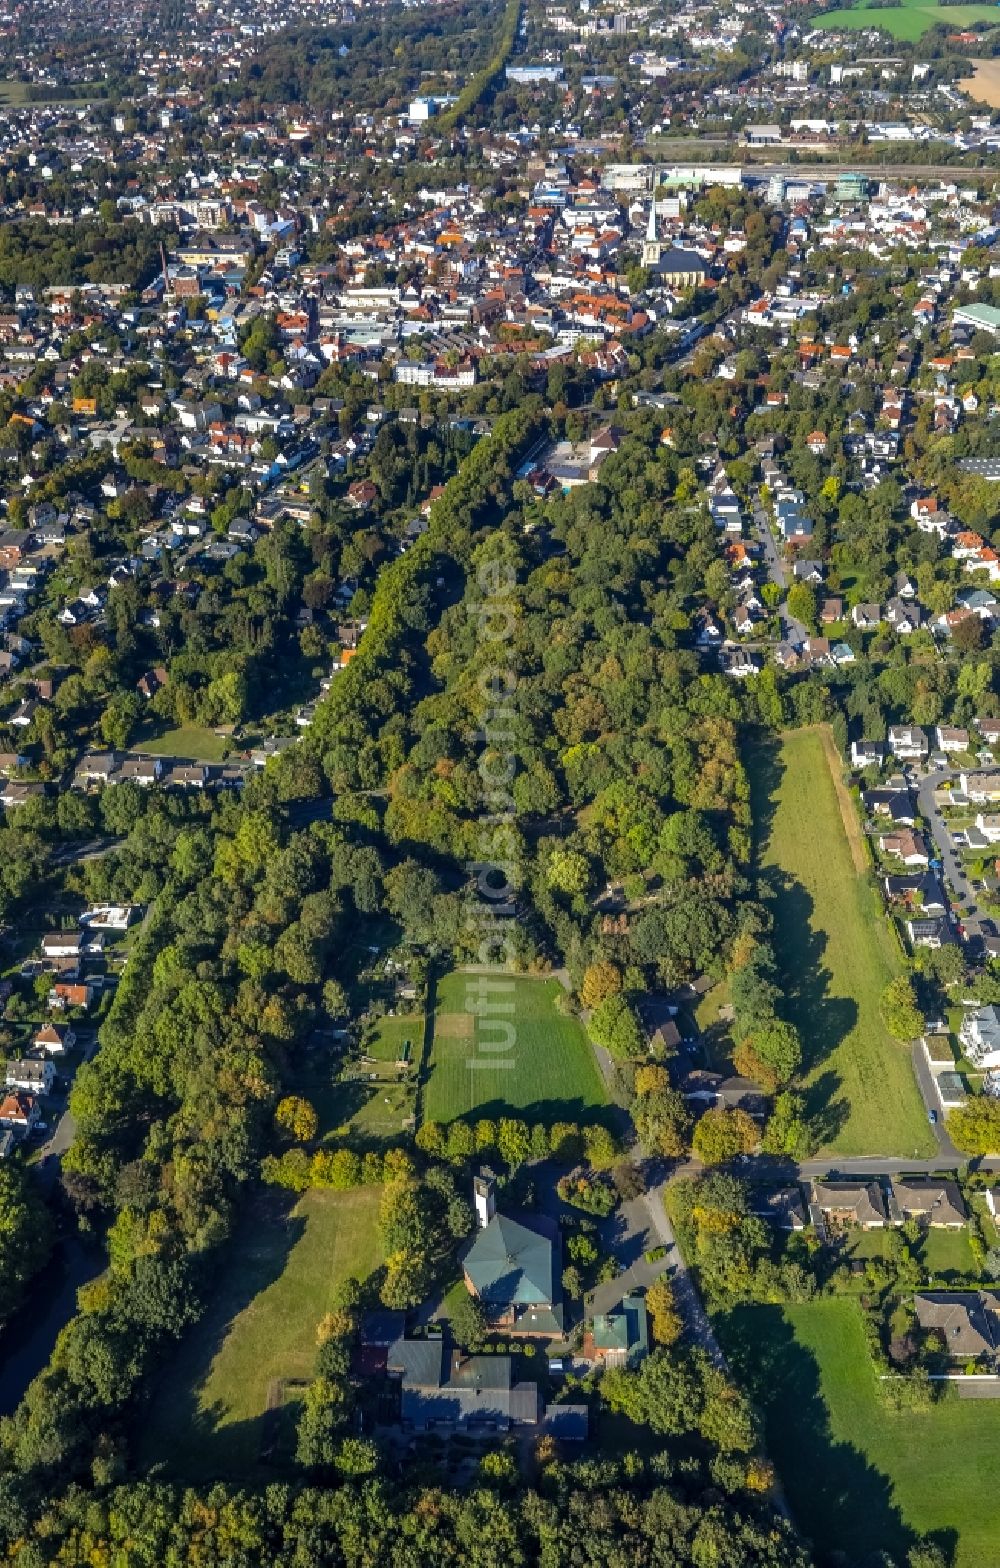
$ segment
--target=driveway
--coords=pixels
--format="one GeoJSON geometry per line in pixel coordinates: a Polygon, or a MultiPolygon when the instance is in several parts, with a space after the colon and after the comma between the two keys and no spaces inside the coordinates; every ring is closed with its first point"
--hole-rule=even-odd
{"type": "Polygon", "coordinates": [[[669,1267],[666,1258],[648,1263],[645,1253],[663,1244],[653,1227],[648,1203],[644,1195],[620,1204],[612,1221],[601,1222],[600,1228],[603,1245],[624,1267],[614,1279],[598,1285],[588,1294],[586,1303],[588,1315],[605,1314],[617,1308],[624,1297],[635,1289],[644,1290],[669,1267]]]}

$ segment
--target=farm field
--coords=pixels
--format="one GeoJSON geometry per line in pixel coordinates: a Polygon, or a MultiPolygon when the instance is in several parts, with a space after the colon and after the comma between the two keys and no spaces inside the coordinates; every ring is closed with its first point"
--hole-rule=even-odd
{"type": "Polygon", "coordinates": [[[827,747],[833,748],[829,733],[819,727],[786,733],[780,741],[761,744],[747,756],[760,894],[773,910],[775,947],[784,984],[785,1010],[801,1034],[807,1107],[826,1151],[849,1155],[931,1155],[936,1147],[915,1082],[908,1047],[893,1040],[882,1025],[879,1008],[882,992],[897,970],[891,935],[864,873],[864,847],[849,796],[838,797],[827,747]]]}
{"type": "Polygon", "coordinates": [[[988,59],[972,59],[973,74],[958,81],[957,86],[979,102],[995,108],[1000,108],[1000,60],[988,59]]]}
{"type": "Polygon", "coordinates": [[[1000,1495],[994,1483],[1000,1459],[1000,1401],[962,1400],[952,1392],[926,1412],[892,1411],[882,1404],[865,1346],[858,1306],[851,1300],[823,1300],[801,1305],[738,1308],[715,1323],[735,1371],[764,1415],[766,1447],[777,1468],[798,1526],[817,1548],[819,1563],[872,1561],[881,1550],[903,1557],[915,1534],[931,1534],[949,1549],[954,1544],[953,1568],[995,1568],[1000,1527],[1000,1495]]]}
{"type": "Polygon", "coordinates": [[[902,0],[900,7],[854,6],[823,13],[814,19],[815,26],[830,29],[852,29],[879,28],[903,41],[915,41],[936,24],[943,23],[952,31],[968,27],[978,22],[997,24],[999,14],[994,6],[976,3],[941,7],[932,0],[902,0]]]}
{"type": "Polygon", "coordinates": [[[487,1026],[477,1038],[477,1019],[467,1008],[467,991],[479,984],[479,976],[454,972],[439,982],[423,1104],[424,1119],[445,1122],[474,1112],[489,1116],[521,1112],[526,1119],[544,1121],[575,1120],[608,1102],[601,1075],[585,1032],[575,1019],[560,1015],[555,1004],[561,988],[557,980],[504,976],[500,982],[512,988],[499,997],[512,1009],[495,1017],[513,1025],[513,1047],[502,1055],[482,1049],[500,1038],[501,1030],[487,1026]]]}
{"type": "Polygon", "coordinates": [[[153,1395],[143,1422],[140,1443],[144,1464],[166,1464],[171,1474],[195,1483],[217,1478],[276,1477],[261,1455],[274,1434],[270,1427],[283,1404],[282,1420],[292,1427],[285,1383],[309,1380],[314,1365],[317,1325],[332,1305],[335,1289],[349,1274],[365,1279],[380,1262],[376,1226],[381,1189],[368,1188],[344,1192],[318,1191],[305,1193],[288,1213],[277,1196],[266,1192],[248,1213],[234,1238],[224,1267],[217,1272],[211,1307],[175,1356],[153,1395]]]}

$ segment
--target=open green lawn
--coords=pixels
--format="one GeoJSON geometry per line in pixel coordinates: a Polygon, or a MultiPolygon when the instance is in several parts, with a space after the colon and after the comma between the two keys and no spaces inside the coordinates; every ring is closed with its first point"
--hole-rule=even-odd
{"type": "Polygon", "coordinates": [[[133,741],[133,749],[155,756],[169,756],[197,762],[221,762],[232,745],[230,738],[217,736],[211,728],[195,725],[185,725],[164,732],[151,738],[139,734],[133,741]]]}
{"type": "Polygon", "coordinates": [[[896,1412],[882,1404],[864,1342],[858,1306],[850,1300],[821,1300],[803,1305],[739,1308],[716,1323],[734,1369],[764,1414],[766,1447],[777,1467],[797,1523],[815,1547],[820,1568],[835,1561],[860,1565],[881,1550],[901,1557],[915,1534],[936,1536],[944,1546],[956,1545],[952,1568],[996,1568],[1000,1535],[1000,1401],[962,1400],[952,1392],[925,1412],[896,1412]]]}
{"type": "Polygon", "coordinates": [[[856,6],[827,12],[813,19],[816,26],[831,29],[861,29],[877,27],[904,41],[915,41],[936,23],[944,23],[950,31],[962,30],[977,22],[998,23],[997,7],[976,3],[943,7],[930,0],[903,0],[898,8],[856,6]]]}
{"type": "Polygon", "coordinates": [[[276,1194],[264,1194],[246,1215],[233,1240],[226,1264],[214,1275],[212,1301],[204,1318],[186,1339],[158,1384],[141,1424],[140,1446],[144,1465],[162,1463],[170,1474],[195,1483],[220,1478],[248,1480],[268,1473],[261,1454],[274,1443],[287,1450],[288,1402],[296,1393],[282,1385],[311,1378],[316,1350],[316,1327],[333,1303],[334,1289],[349,1275],[366,1278],[380,1262],[376,1224],[381,1189],[361,1189],[347,1192],[320,1191],[305,1193],[288,1214],[276,1194]]]}
{"type": "Polygon", "coordinates": [[[350,1140],[357,1146],[369,1147],[387,1138],[398,1139],[415,1114],[416,1096],[416,1072],[402,1074],[395,1068],[395,1060],[380,1060],[375,1064],[352,1064],[341,1077],[339,1065],[321,1058],[300,1070],[289,1083],[290,1090],[307,1098],[318,1112],[320,1137],[324,1142],[350,1140]]]}
{"type": "Polygon", "coordinates": [[[468,1008],[484,977],[456,972],[448,975],[439,983],[423,1105],[424,1119],[444,1122],[474,1112],[490,1116],[521,1112],[527,1119],[549,1122],[580,1119],[587,1111],[608,1103],[603,1081],[586,1034],[579,1022],[556,1011],[555,1001],[561,989],[558,981],[499,975],[488,977],[490,1005],[503,1003],[511,1010],[496,1013],[488,1020],[477,1019],[468,1008]],[[490,1051],[488,1046],[505,1042],[509,1033],[510,1048],[502,1052],[490,1051]]]}
{"type": "Polygon", "coordinates": [[[379,1017],[365,1032],[361,1043],[363,1053],[385,1062],[393,1063],[401,1059],[408,1040],[410,1047],[408,1060],[415,1063],[419,1061],[422,1049],[425,1024],[423,1013],[411,1013],[379,1017]]]}
{"type": "MultiPolygon", "coordinates": [[[[915,1246],[915,1251],[930,1277],[941,1283],[959,1282],[958,1277],[967,1278],[976,1272],[967,1229],[952,1230],[929,1227],[924,1230],[915,1246]]],[[[888,1257],[890,1253],[890,1239],[892,1232],[885,1230],[852,1232],[848,1250],[851,1257],[860,1259],[888,1257]]]]}
{"type": "Polygon", "coordinates": [[[825,746],[829,738],[816,728],[792,732],[754,748],[748,756],[759,890],[775,914],[774,942],[784,983],[784,1008],[802,1036],[807,1104],[825,1150],[848,1155],[930,1155],[936,1148],[915,1081],[908,1047],[895,1042],[884,1029],[879,1010],[881,994],[899,966],[888,927],[864,869],[864,851],[850,799],[844,794],[846,823],[855,839],[850,843],[825,746]]]}
{"type": "Polygon", "coordinates": [[[99,89],[105,84],[96,81],[80,85],[79,91],[75,93],[68,87],[66,92],[49,97],[34,83],[11,79],[1,79],[0,84],[0,105],[22,105],[30,103],[45,104],[50,106],[76,104],[81,106],[98,101],[101,96],[99,89]]]}
{"type": "Polygon", "coordinates": [[[705,1055],[705,1066],[712,1071],[731,1072],[734,1043],[728,1015],[731,1004],[730,988],[728,979],[724,979],[715,985],[700,998],[694,1011],[694,1020],[705,1055]]]}

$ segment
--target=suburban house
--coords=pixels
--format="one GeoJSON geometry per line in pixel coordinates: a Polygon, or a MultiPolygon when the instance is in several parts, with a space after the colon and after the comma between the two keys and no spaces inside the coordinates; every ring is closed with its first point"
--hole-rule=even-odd
{"type": "Polygon", "coordinates": [[[884,880],[886,897],[891,902],[901,902],[918,909],[925,915],[944,915],[947,907],[944,892],[935,872],[928,872],[909,875],[886,876],[884,880]]]}
{"type": "Polygon", "coordinates": [[[0,1128],[5,1128],[25,1136],[32,1131],[39,1117],[38,1103],[35,1097],[29,1093],[21,1091],[10,1091],[0,1097],[0,1128]]]}
{"type": "Polygon", "coordinates": [[[505,1432],[514,1427],[534,1427],[540,1423],[543,1405],[536,1382],[514,1382],[511,1356],[465,1356],[459,1351],[447,1351],[444,1339],[409,1340],[402,1338],[389,1348],[386,1360],[387,1371],[401,1382],[401,1421],[404,1429],[424,1431],[439,1427],[505,1432]]]}
{"type": "Polygon", "coordinates": [[[760,1086],[753,1080],[741,1075],[724,1076],[706,1069],[696,1068],[684,1074],[678,1085],[685,1099],[700,1102],[697,1109],[712,1108],[731,1110],[739,1109],[758,1119],[763,1119],[768,1113],[768,1100],[760,1086]]]}
{"type": "Polygon", "coordinates": [[[961,1228],[967,1223],[968,1215],[960,1190],[954,1180],[947,1178],[925,1181],[893,1180],[890,1208],[897,1210],[901,1220],[915,1219],[934,1228],[961,1228]]]}
{"type": "Polygon", "coordinates": [[[882,617],[880,604],[865,601],[854,606],[851,611],[851,621],[856,628],[863,630],[874,630],[880,625],[882,617]]]}
{"type": "Polygon", "coordinates": [[[62,1054],[73,1049],[76,1042],[76,1033],[70,1025],[46,1024],[39,1028],[32,1039],[32,1051],[43,1052],[53,1056],[62,1054]]]}
{"type": "Polygon", "coordinates": [[[130,905],[96,904],[79,915],[81,926],[91,926],[98,929],[124,932],[128,930],[133,920],[140,911],[140,906],[130,905]]]}
{"type": "Polygon", "coordinates": [[[935,732],[937,750],[946,753],[955,753],[968,751],[970,742],[968,729],[937,726],[935,732]]]}
{"type": "Polygon", "coordinates": [[[987,773],[979,775],[963,772],[958,776],[962,791],[970,801],[977,804],[1000,801],[1000,772],[987,773]]]}
{"type": "Polygon", "coordinates": [[[899,859],[904,864],[908,866],[929,867],[930,856],[922,835],[912,830],[904,829],[899,831],[881,835],[879,839],[880,850],[885,856],[899,859]]]}
{"type": "Polygon", "coordinates": [[[925,1332],[935,1332],[943,1337],[948,1356],[962,1359],[993,1355],[1000,1344],[1000,1299],[992,1292],[924,1292],[914,1295],[914,1308],[917,1322],[925,1332]]]}
{"type": "Polygon", "coordinates": [[[897,597],[889,600],[886,607],[885,619],[898,635],[907,636],[920,628],[924,618],[922,609],[918,604],[910,603],[897,597]]]}
{"type": "Polygon", "coordinates": [[[897,826],[914,826],[916,814],[911,796],[907,790],[888,788],[863,791],[861,795],[862,804],[869,814],[875,816],[886,816],[897,826]]]}
{"type": "Polygon", "coordinates": [[[594,1359],[609,1367],[636,1367],[649,1355],[649,1329],[644,1295],[633,1293],[624,1297],[616,1309],[608,1313],[595,1315],[591,1333],[584,1338],[584,1355],[586,1359],[594,1359]]]}
{"type": "Polygon", "coordinates": [[[1000,1067],[1000,1009],[994,1004],[989,1004],[964,1015],[959,1031],[959,1037],[965,1054],[975,1067],[985,1069],[1000,1067]]]}
{"type": "Polygon", "coordinates": [[[918,760],[927,756],[929,749],[929,743],[926,733],[919,726],[905,725],[894,725],[889,727],[888,736],[889,747],[895,757],[907,760],[918,760]]]}
{"type": "Polygon", "coordinates": [[[994,844],[1000,842],[1000,813],[996,812],[985,813],[981,811],[976,814],[975,823],[976,828],[988,844],[994,844]]]}
{"type": "Polygon", "coordinates": [[[805,1229],[808,1220],[800,1189],[796,1187],[766,1189],[755,1185],[750,1189],[750,1212],[763,1218],[780,1231],[799,1231],[805,1229]]]}
{"type": "Polygon", "coordinates": [[[560,1280],[560,1252],[558,1224],[544,1216],[533,1215],[529,1222],[495,1212],[492,1177],[485,1175],[477,1178],[474,1185],[475,1205],[480,1227],[462,1259],[466,1287],[481,1302],[491,1323],[512,1332],[561,1334],[563,1322],[560,1280]]]}
{"type": "Polygon", "coordinates": [[[77,958],[81,955],[85,940],[83,934],[78,932],[69,932],[50,933],[43,936],[41,943],[42,954],[45,959],[54,959],[71,957],[77,958]]]}
{"type": "Polygon", "coordinates": [[[853,767],[862,769],[872,766],[880,766],[886,754],[886,748],[883,742],[862,740],[851,742],[851,762],[853,767]]]}
{"type": "Polygon", "coordinates": [[[936,950],[953,943],[955,938],[947,919],[942,915],[914,918],[906,922],[907,934],[912,948],[922,947],[936,950]]]}
{"type": "Polygon", "coordinates": [[[47,995],[47,1005],[52,1010],[63,1010],[75,1008],[88,1009],[94,999],[95,989],[91,982],[61,981],[55,984],[47,995]]]}
{"type": "Polygon", "coordinates": [[[890,1222],[883,1192],[877,1182],[814,1182],[812,1186],[811,1207],[816,1209],[823,1219],[836,1225],[854,1224],[866,1229],[882,1228],[890,1222]]]}
{"type": "Polygon", "coordinates": [[[50,1093],[54,1083],[56,1074],[54,1065],[50,1059],[18,1058],[7,1061],[5,1077],[5,1087],[9,1090],[22,1090],[35,1095],[44,1096],[50,1093]]]}

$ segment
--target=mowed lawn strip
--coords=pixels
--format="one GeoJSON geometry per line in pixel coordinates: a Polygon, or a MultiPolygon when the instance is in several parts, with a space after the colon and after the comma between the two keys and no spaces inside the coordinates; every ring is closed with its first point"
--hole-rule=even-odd
{"type": "Polygon", "coordinates": [[[966,28],[980,21],[996,24],[997,13],[994,7],[979,3],[941,7],[928,0],[902,0],[900,7],[851,7],[823,13],[815,18],[816,26],[830,30],[878,28],[901,40],[914,42],[933,26],[943,21],[952,29],[966,28]]]}
{"type": "Polygon", "coordinates": [[[309,1380],[315,1364],[317,1324],[332,1307],[337,1286],[350,1275],[364,1279],[382,1262],[376,1233],[381,1188],[364,1188],[345,1192],[316,1191],[304,1193],[286,1217],[266,1199],[245,1216],[216,1278],[208,1311],[182,1345],[154,1395],[141,1438],[144,1463],[163,1462],[171,1474],[187,1480],[240,1479],[259,1474],[263,1421],[273,1384],[280,1380],[309,1380]]]}
{"type": "Polygon", "coordinates": [[[184,725],[166,731],[150,738],[136,737],[133,744],[136,751],[153,756],[177,757],[197,762],[212,763],[221,762],[232,745],[230,737],[217,735],[211,728],[195,725],[184,725]]]}
{"type": "Polygon", "coordinates": [[[879,1015],[882,992],[899,968],[885,919],[867,879],[856,871],[821,730],[809,729],[784,734],[779,743],[763,743],[748,755],[758,876],[775,918],[774,942],[785,987],[785,1010],[802,1035],[808,1110],[819,1119],[826,1150],[848,1155],[930,1155],[935,1146],[913,1073],[909,1047],[890,1038],[879,1015]]]}
{"type": "Polygon", "coordinates": [[[764,1417],[766,1447],[778,1470],[797,1524],[826,1558],[839,1550],[849,1564],[869,1561],[879,1550],[903,1557],[915,1533],[958,1537],[953,1568],[996,1568],[1000,1535],[1000,1401],[962,1400],[952,1391],[927,1411],[892,1411],[882,1402],[864,1342],[858,1305],[850,1300],[826,1300],[799,1305],[739,1308],[716,1322],[724,1345],[764,1417]]]}
{"type": "Polygon", "coordinates": [[[509,1011],[491,1013],[493,1022],[477,1018],[470,1008],[480,985],[480,975],[453,972],[439,982],[423,1108],[423,1119],[444,1122],[477,1113],[487,1116],[520,1114],[530,1121],[576,1120],[588,1111],[608,1103],[603,1081],[587,1036],[576,1019],[560,1015],[555,1004],[561,988],[557,980],[491,975],[485,996],[510,1006],[509,1011]],[[503,1040],[508,1022],[513,1028],[511,1048],[501,1053],[486,1048],[503,1040]],[[509,985],[511,990],[500,992],[497,984],[509,985]]]}

